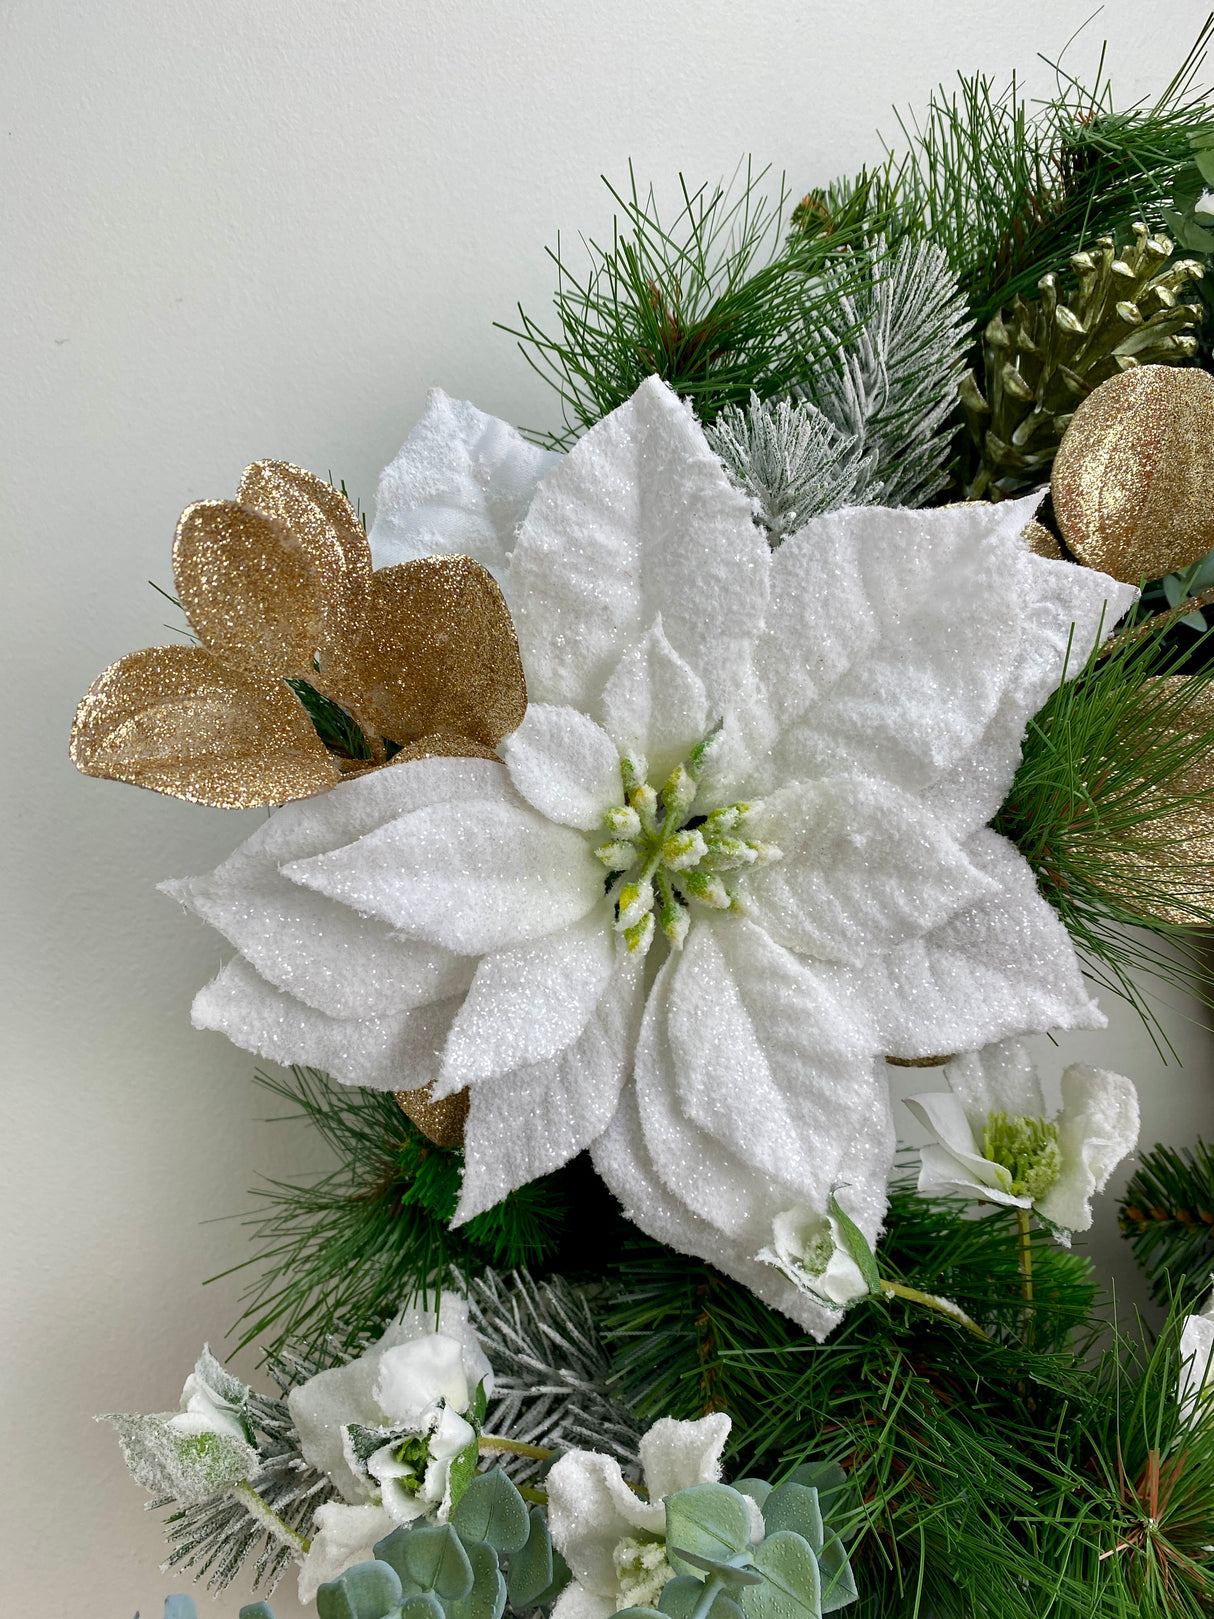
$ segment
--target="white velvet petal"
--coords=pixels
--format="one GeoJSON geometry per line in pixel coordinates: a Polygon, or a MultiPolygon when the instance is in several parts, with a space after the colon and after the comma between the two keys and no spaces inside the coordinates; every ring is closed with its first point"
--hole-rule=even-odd
{"type": "Polygon", "coordinates": [[[603,870],[584,835],[551,822],[520,800],[504,803],[485,798],[425,807],[385,825],[350,846],[284,867],[287,876],[367,914],[383,918],[406,935],[462,954],[478,955],[541,937],[572,924],[603,899],[603,870]]]}
{"type": "Polygon", "coordinates": [[[970,904],[999,893],[998,884],[983,873],[935,816],[909,794],[871,777],[855,775],[789,785],[768,796],[757,818],[759,834],[782,850],[783,859],[745,870],[737,882],[745,911],[778,942],[813,958],[859,966],[872,954],[884,953],[935,928],[970,904]]]}
{"type": "Polygon", "coordinates": [[[559,1056],[472,1086],[471,1104],[464,1137],[464,1172],[460,1202],[453,1223],[457,1225],[498,1204],[508,1193],[569,1161],[599,1136],[613,1115],[632,1058],[639,1015],[639,962],[628,956],[620,964],[581,1036],[559,1056]]]}
{"type": "Polygon", "coordinates": [[[651,1501],[658,1501],[670,1494],[703,1483],[720,1481],[722,1473],[722,1457],[732,1425],[730,1417],[724,1412],[716,1412],[695,1421],[680,1421],[667,1417],[655,1422],[640,1439],[638,1451],[646,1487],[651,1501]]]}
{"type": "Polygon", "coordinates": [[[704,683],[686,661],[675,652],[664,632],[660,613],[641,640],[625,652],[605,685],[601,707],[603,726],[621,755],[646,758],[652,784],[659,788],[671,771],[707,734],[709,714],[704,683]]]}
{"type": "Polygon", "coordinates": [[[379,479],[375,521],[368,538],[375,567],[383,567],[431,554],[463,554],[474,558],[504,582],[518,526],[527,511],[539,479],[560,462],[560,455],[530,445],[513,427],[436,388],[430,391],[423,416],[379,479]]]}
{"type": "Polygon", "coordinates": [[[597,1452],[574,1450],[559,1456],[547,1474],[548,1514],[552,1543],[565,1559],[576,1579],[592,1593],[611,1598],[619,1587],[612,1553],[619,1541],[640,1531],[660,1536],[665,1530],[665,1510],[660,1500],[643,1502],[627,1485],[617,1460],[597,1452]]]}
{"type": "Polygon", "coordinates": [[[191,1015],[195,1027],[222,1032],[238,1046],[286,1066],[297,1063],[319,1069],[344,1082],[388,1090],[420,1088],[439,1078],[442,1049],[461,1000],[460,996],[387,1017],[360,1020],[331,1018],[268,984],[245,962],[237,957],[194,997],[191,1015]]]}
{"type": "MultiPolygon", "coordinates": [[[[907,1108],[935,1133],[937,1141],[922,1148],[918,1189],[923,1195],[968,1196],[976,1191],[993,1201],[1024,1207],[1030,1206],[1032,1200],[1012,1194],[1010,1171],[984,1157],[981,1151],[981,1130],[976,1134],[961,1097],[951,1091],[921,1094],[905,1100],[907,1108]]],[[[959,1065],[951,1063],[946,1071],[950,1073],[959,1065]]],[[[1041,1116],[1039,1110],[1031,1116],[1041,1116]]]]}
{"type": "Polygon", "coordinates": [[[445,1094],[557,1056],[581,1035],[606,989],[620,944],[611,927],[611,912],[604,901],[586,917],[558,933],[482,957],[451,1029],[443,1059],[441,1091],[445,1094]]]}
{"type": "Polygon", "coordinates": [[[444,1334],[432,1333],[386,1349],[380,1356],[373,1393],[376,1402],[390,1423],[404,1426],[418,1423],[429,1407],[440,1398],[456,1413],[464,1413],[470,1402],[470,1393],[463,1363],[463,1349],[459,1341],[444,1334]]]}
{"type": "Polygon", "coordinates": [[[657,1175],[643,1135],[633,1086],[626,1086],[610,1126],[590,1149],[597,1171],[621,1203],[626,1217],[652,1238],[687,1254],[703,1259],[748,1288],[763,1301],[792,1319],[821,1342],[842,1319],[840,1313],[826,1308],[788,1281],[777,1269],[756,1259],[754,1246],[732,1241],[673,1197],[657,1175]]]}
{"type": "Polygon", "coordinates": [[[1069,1065],[1062,1077],[1062,1110],[1057,1120],[1062,1167],[1058,1181],[1036,1204],[1041,1215],[1066,1231],[1086,1231],[1092,1224],[1091,1197],[1103,1190],[1117,1165],[1132,1152],[1138,1141],[1140,1123],[1138,1097],[1133,1083],[1123,1076],[1084,1065],[1069,1065]]]}
{"type": "Polygon", "coordinates": [[[318,1507],[314,1517],[314,1530],[309,1551],[300,1569],[298,1591],[300,1603],[306,1605],[314,1600],[320,1585],[335,1579],[350,1566],[373,1559],[373,1545],[394,1530],[395,1520],[382,1506],[367,1504],[351,1506],[341,1503],[330,1502],[318,1507]]]}
{"type": "Polygon", "coordinates": [[[824,1209],[837,1173],[844,1137],[838,1122],[846,1116],[853,1131],[863,1115],[884,1120],[889,1107],[871,1058],[818,976],[745,918],[725,917],[694,923],[682,955],[675,957],[651,999],[665,995],[665,1034],[679,1110],[753,1171],[796,1192],[791,1200],[824,1209]]]}
{"type": "Polygon", "coordinates": [[[614,1591],[609,1595],[592,1592],[578,1580],[571,1580],[558,1597],[552,1611],[552,1619],[609,1619],[617,1610],[618,1591],[614,1591]]]}
{"type": "Polygon", "coordinates": [[[499,797],[509,790],[501,766],[491,761],[434,758],[402,764],[339,784],[331,792],[283,806],[210,875],[162,883],[161,888],[223,934],[267,981],[333,1018],[382,1017],[462,992],[470,981],[470,966],[446,950],[401,937],[388,925],[302,887],[282,874],[282,865],[347,846],[401,814],[469,792],[499,797]]]}
{"type": "Polygon", "coordinates": [[[1031,869],[1010,842],[986,828],[966,840],[965,849],[974,865],[1001,884],[1001,892],[966,909],[929,934],[883,956],[874,956],[860,968],[823,968],[821,972],[858,1026],[867,1026],[875,1049],[906,1059],[974,1050],[997,1040],[1059,1028],[1102,1028],[1106,1020],[1088,991],[1070,937],[1054,911],[1039,895],[1031,869]]]}
{"type": "Polygon", "coordinates": [[[512,783],[525,800],[554,822],[588,831],[602,831],[606,810],[624,803],[619,751],[601,726],[574,708],[532,703],[528,706],[523,722],[501,745],[512,783]]]}
{"type": "Polygon", "coordinates": [[[728,479],[689,409],[658,378],[649,378],[627,402],[591,428],[540,486],[519,534],[511,565],[511,591],[519,640],[532,700],[569,704],[593,714],[604,686],[622,651],[661,613],[668,640],[706,684],[710,708],[721,711],[731,688],[743,677],[766,604],[770,549],[751,517],[751,503],[728,479]]]}

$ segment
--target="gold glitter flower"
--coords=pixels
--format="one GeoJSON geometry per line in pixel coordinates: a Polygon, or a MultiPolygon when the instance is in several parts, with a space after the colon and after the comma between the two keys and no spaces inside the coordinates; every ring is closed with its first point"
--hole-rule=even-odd
{"type": "Polygon", "coordinates": [[[201,804],[229,808],[266,806],[312,795],[397,756],[476,754],[492,757],[497,743],[520,724],[527,703],[524,678],[510,615],[498,586],[486,570],[467,557],[427,557],[374,572],[363,528],[346,497],[312,474],[284,462],[260,461],[245,469],[235,501],[198,501],[183,513],[174,538],[173,567],[178,596],[201,645],[154,647],[122,658],[96,680],[78,708],[71,740],[71,758],[84,773],[128,782],[201,804]],[[326,720],[324,741],[311,716],[326,720]]]}

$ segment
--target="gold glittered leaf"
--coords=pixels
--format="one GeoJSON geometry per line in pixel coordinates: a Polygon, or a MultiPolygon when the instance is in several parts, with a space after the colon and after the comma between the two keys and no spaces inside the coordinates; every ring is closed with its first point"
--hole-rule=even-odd
{"type": "Polygon", "coordinates": [[[463,1146],[464,1132],[470,1106],[470,1095],[467,1089],[438,1101],[431,1100],[429,1086],[416,1090],[395,1092],[396,1100],[402,1111],[430,1141],[442,1148],[457,1148],[463,1146]]]}
{"type": "Polygon", "coordinates": [[[279,520],[235,501],[202,501],[188,507],[179,521],[173,548],[173,570],[179,598],[203,645],[230,666],[265,675],[310,676],[321,639],[325,581],[312,551],[279,520]]]}
{"type": "Polygon", "coordinates": [[[1033,519],[1022,532],[1021,536],[1030,552],[1045,559],[1059,561],[1063,560],[1063,553],[1055,536],[1039,521],[1033,519]]]}
{"type": "Polygon", "coordinates": [[[204,647],[153,647],[127,656],[104,671],[79,705],[70,745],[71,759],[84,774],[119,780],[211,807],[238,808],[275,805],[325,790],[341,778],[338,765],[324,749],[294,694],[281,681],[253,676],[219,663],[204,647]]]}
{"type": "Polygon", "coordinates": [[[526,707],[525,681],[512,621],[498,585],[484,568],[465,556],[425,558],[379,570],[373,576],[364,638],[351,655],[350,668],[362,688],[364,706],[383,735],[402,746],[438,732],[454,733],[491,748],[521,723],[526,707]]]}
{"type": "Polygon", "coordinates": [[[322,574],[325,597],[326,637],[334,645],[342,638],[353,639],[367,606],[372,573],[372,560],[367,538],[350,502],[341,492],[311,472],[287,462],[263,459],[248,466],[242,475],[237,494],[238,501],[278,519],[309,549],[322,574]]]}

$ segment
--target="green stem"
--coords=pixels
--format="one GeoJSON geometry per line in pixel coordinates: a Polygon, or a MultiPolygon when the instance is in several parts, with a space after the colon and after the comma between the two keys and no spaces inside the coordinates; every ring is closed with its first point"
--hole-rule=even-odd
{"type": "Polygon", "coordinates": [[[1033,1315],[1034,1295],[1030,1211],[1023,1208],[1016,1208],[1015,1213],[1019,1237],[1018,1254],[1022,1293],[1025,1307],[1024,1316],[1024,1339],[1026,1347],[1031,1345],[1033,1336],[1033,1315]]]}
{"type": "Polygon", "coordinates": [[[881,1279],[878,1284],[880,1291],[888,1297],[896,1297],[925,1307],[943,1315],[979,1338],[989,1341],[989,1334],[952,1301],[903,1284],[881,1279]]]}
{"type": "Polygon", "coordinates": [[[719,1574],[713,1574],[704,1582],[704,1586],[691,1615],[691,1619],[706,1619],[718,1595],[723,1588],[725,1583],[719,1574]]]}
{"type": "Polygon", "coordinates": [[[547,1492],[534,1487],[523,1484],[519,1484],[515,1486],[521,1496],[529,1502],[542,1506],[547,1506],[549,1501],[547,1492]]]}
{"type": "Polygon", "coordinates": [[[300,1560],[309,1552],[311,1542],[297,1533],[258,1495],[246,1481],[240,1481],[232,1487],[231,1494],[241,1501],[254,1519],[283,1544],[288,1546],[300,1560]]]}
{"type": "Polygon", "coordinates": [[[558,1451],[488,1434],[482,1434],[478,1440],[478,1449],[482,1452],[502,1452],[542,1460],[550,1460],[558,1456],[558,1451]]]}

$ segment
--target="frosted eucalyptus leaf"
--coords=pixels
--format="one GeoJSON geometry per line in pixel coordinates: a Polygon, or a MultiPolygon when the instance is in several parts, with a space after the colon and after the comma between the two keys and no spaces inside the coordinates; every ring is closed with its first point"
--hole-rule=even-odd
{"type": "Polygon", "coordinates": [[[844,1545],[838,1534],[830,1534],[818,1558],[822,1592],[821,1604],[823,1614],[832,1612],[857,1599],[858,1593],[856,1582],[844,1545]]]}
{"type": "Polygon", "coordinates": [[[545,1515],[539,1507],[532,1507],[530,1511],[530,1529],[526,1544],[511,1558],[508,1581],[509,1598],[513,1609],[524,1609],[534,1606],[539,1596],[553,1583],[553,1562],[551,1540],[545,1515]]]}
{"type": "Polygon", "coordinates": [[[783,1530],[790,1530],[804,1536],[816,1554],[821,1551],[825,1536],[817,1489],[789,1481],[774,1490],[763,1509],[764,1522],[768,1534],[783,1530]]]}
{"type": "Polygon", "coordinates": [[[688,1573],[693,1565],[683,1561],[678,1552],[725,1561],[750,1547],[751,1513],[745,1497],[727,1485],[706,1482],[671,1494],[665,1499],[668,1560],[677,1573],[688,1573]]]}
{"type": "Polygon", "coordinates": [[[830,1527],[844,1506],[848,1489],[847,1475],[843,1468],[834,1463],[819,1462],[805,1463],[794,1469],[787,1482],[792,1482],[817,1489],[818,1503],[825,1524],[830,1527]]]}
{"type": "Polygon", "coordinates": [[[553,1578],[548,1588],[535,1599],[535,1606],[550,1607],[572,1579],[571,1570],[560,1552],[553,1548],[553,1578]]]}
{"type": "Polygon", "coordinates": [[[451,1516],[451,1523],[463,1539],[487,1541],[499,1553],[515,1553],[526,1544],[531,1529],[527,1507],[521,1495],[499,1467],[472,1479],[451,1516]]]}
{"type": "Polygon", "coordinates": [[[386,1619],[398,1609],[402,1595],[402,1585],[396,1571],[386,1563],[376,1560],[357,1564],[343,1572],[336,1580],[321,1584],[316,1595],[318,1619],[386,1619]]]}
{"type": "MultiPolygon", "coordinates": [[[[705,1593],[706,1583],[690,1575],[681,1575],[664,1585],[659,1601],[659,1611],[670,1619],[692,1619],[705,1593]]],[[[722,1591],[717,1595],[704,1619],[744,1619],[743,1611],[736,1601],[722,1591]]]]}
{"type": "Polygon", "coordinates": [[[185,1593],[174,1593],[165,1598],[164,1619],[197,1619],[197,1610],[193,1598],[185,1593]]]}
{"type": "Polygon", "coordinates": [[[740,1493],[750,1497],[761,1510],[772,1491],[772,1486],[768,1481],[758,1478],[747,1477],[734,1481],[732,1487],[740,1493]]]}
{"type": "Polygon", "coordinates": [[[466,1596],[447,1605],[447,1619],[501,1619],[507,1599],[507,1586],[499,1565],[498,1553],[485,1541],[474,1541],[463,1544],[473,1572],[472,1587],[466,1596]]]}
{"type": "Polygon", "coordinates": [[[456,1601],[468,1595],[473,1586],[473,1569],[458,1534],[449,1524],[412,1528],[401,1542],[402,1584],[408,1589],[411,1585],[423,1592],[434,1591],[442,1601],[456,1601]]]}
{"type": "Polygon", "coordinates": [[[265,1601],[259,1601],[240,1607],[238,1619],[276,1619],[273,1611],[265,1601]]]}
{"type": "MultiPolygon", "coordinates": [[[[444,1619],[445,1612],[443,1604],[435,1594],[427,1591],[409,1595],[405,1597],[399,1609],[400,1619],[444,1619]]],[[[385,1619],[395,1619],[396,1609],[385,1615],[385,1619]]]]}
{"type": "Polygon", "coordinates": [[[751,1571],[746,1565],[750,1559],[749,1548],[728,1560],[721,1560],[701,1555],[667,1545],[668,1561],[673,1554],[680,1561],[715,1578],[722,1586],[739,1588],[761,1582],[762,1576],[751,1571]]]}
{"type": "Polygon", "coordinates": [[[808,1542],[793,1531],[781,1530],[769,1536],[755,1548],[754,1565],[764,1576],[762,1584],[744,1589],[741,1594],[741,1603],[747,1619],[822,1619],[821,1582],[818,1561],[808,1542]]]}

